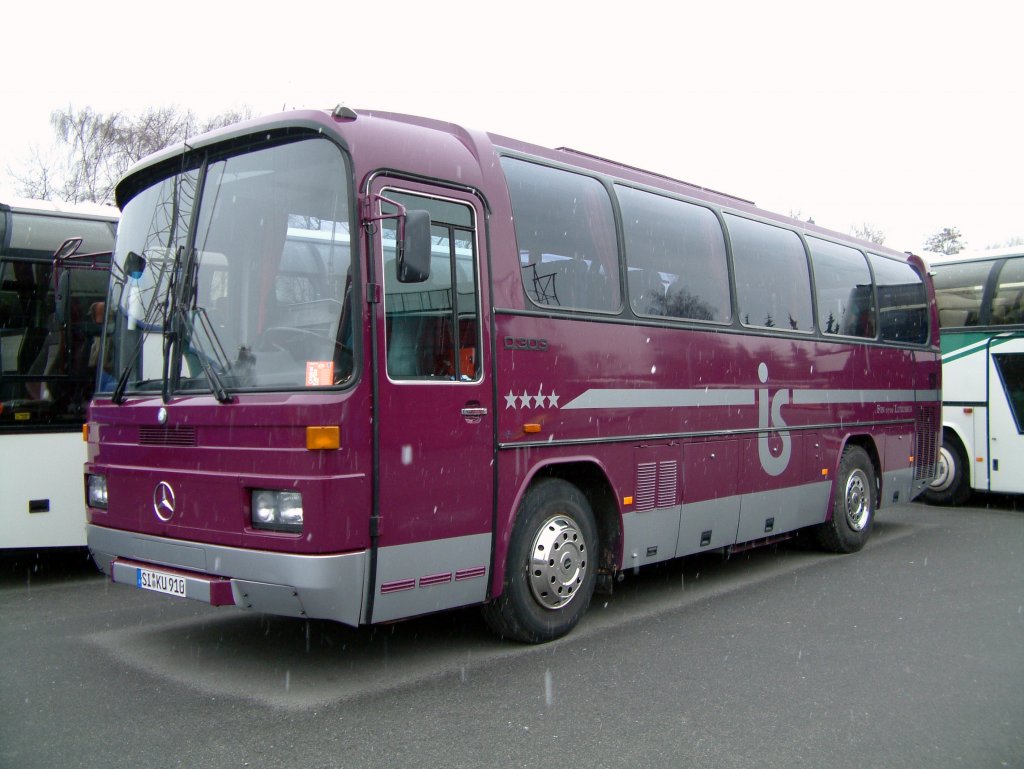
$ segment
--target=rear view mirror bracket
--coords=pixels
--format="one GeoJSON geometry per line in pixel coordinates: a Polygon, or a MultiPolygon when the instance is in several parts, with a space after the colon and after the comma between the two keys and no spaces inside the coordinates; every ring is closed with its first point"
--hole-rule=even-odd
{"type": "Polygon", "coordinates": [[[363,224],[370,232],[374,222],[390,219],[397,219],[396,248],[397,277],[400,283],[417,283],[426,281],[429,277],[431,248],[430,237],[431,224],[429,212],[417,209],[409,210],[398,202],[378,194],[366,198],[363,224]],[[391,214],[374,214],[373,203],[386,203],[395,207],[398,212],[391,214]]]}

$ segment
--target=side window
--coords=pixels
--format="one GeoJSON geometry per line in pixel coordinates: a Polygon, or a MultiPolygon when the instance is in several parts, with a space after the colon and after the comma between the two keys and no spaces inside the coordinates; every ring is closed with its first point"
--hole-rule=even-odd
{"type": "Polygon", "coordinates": [[[616,313],[621,307],[618,251],[611,200],[604,186],[594,178],[510,158],[503,158],[502,162],[513,210],[523,284],[527,296],[537,306],[616,313]]]}
{"type": "Polygon", "coordinates": [[[954,328],[976,326],[980,324],[983,295],[992,265],[991,261],[940,265],[934,266],[934,281],[940,326],[954,328]]]}
{"type": "Polygon", "coordinates": [[[387,373],[393,379],[460,381],[477,381],[480,377],[480,333],[475,229],[472,208],[463,204],[388,191],[384,195],[411,209],[427,209],[431,215],[432,253],[429,279],[421,283],[400,283],[397,278],[395,255],[395,220],[385,220],[383,224],[387,373]]]}
{"type": "Polygon", "coordinates": [[[929,335],[926,290],[921,277],[909,264],[869,253],[877,291],[880,335],[883,340],[916,344],[927,343],[929,335]]]}
{"type": "Polygon", "coordinates": [[[1016,353],[998,353],[993,356],[1006,396],[1015,420],[1018,433],[1024,434],[1024,354],[1016,353]]]}
{"type": "Polygon", "coordinates": [[[79,249],[80,254],[111,251],[114,244],[114,226],[111,222],[38,214],[17,213],[12,216],[10,228],[10,240],[4,253],[18,256],[50,258],[63,241],[69,237],[82,237],[83,241],[79,249]]]}
{"type": "Polygon", "coordinates": [[[865,256],[858,250],[809,236],[808,240],[815,281],[819,327],[824,334],[874,338],[876,324],[872,280],[865,256]]]}
{"type": "Polygon", "coordinates": [[[628,287],[630,303],[635,313],[642,316],[655,316],[728,323],[732,315],[725,241],[719,221],[712,211],[703,207],[618,185],[616,192],[621,205],[628,270],[628,287]]]}
{"type": "Polygon", "coordinates": [[[53,269],[50,262],[2,259],[0,263],[0,415],[0,425],[15,421],[24,421],[30,425],[68,423],[80,423],[93,389],[98,361],[99,335],[104,315],[107,269],[67,268],[60,278],[62,290],[67,292],[67,303],[62,317],[56,310],[53,291],[53,269]]]}
{"type": "Polygon", "coordinates": [[[727,227],[732,245],[740,318],[743,325],[808,332],[814,329],[809,273],[805,251],[799,237],[790,230],[726,214],[727,227]]]}
{"type": "Polygon", "coordinates": [[[1001,270],[993,299],[991,311],[991,325],[1018,325],[1024,323],[1024,257],[1016,257],[1007,261],[1001,270]]]}

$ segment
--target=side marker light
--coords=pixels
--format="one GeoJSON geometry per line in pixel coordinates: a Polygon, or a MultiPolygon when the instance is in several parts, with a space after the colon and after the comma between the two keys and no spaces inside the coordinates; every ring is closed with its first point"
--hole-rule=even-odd
{"type": "Polygon", "coordinates": [[[306,431],[306,448],[311,451],[318,450],[337,450],[340,446],[340,428],[337,426],[307,426],[306,431]]]}

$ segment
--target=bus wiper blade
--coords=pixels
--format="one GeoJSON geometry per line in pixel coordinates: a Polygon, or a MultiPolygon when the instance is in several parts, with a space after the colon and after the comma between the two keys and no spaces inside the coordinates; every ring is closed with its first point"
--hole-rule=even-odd
{"type": "Polygon", "coordinates": [[[113,403],[120,405],[125,401],[125,392],[132,369],[132,365],[128,365],[123,368],[111,397],[113,403]]]}
{"type": "MultiPolygon", "coordinates": [[[[197,349],[199,353],[195,356],[208,380],[214,397],[221,403],[231,403],[234,399],[225,386],[222,379],[211,363],[203,347],[198,344],[197,349]]],[[[196,338],[195,332],[196,327],[186,311],[180,305],[176,305],[175,310],[180,325],[187,333],[187,338],[190,342],[196,338]]],[[[213,339],[217,339],[210,328],[207,332],[213,339]]]]}
{"type": "MultiPolygon", "coordinates": [[[[117,382],[111,397],[113,403],[120,405],[125,402],[125,392],[132,372],[135,368],[134,363],[129,362],[121,371],[117,382]]],[[[138,357],[148,332],[143,329],[132,347],[131,361],[135,361],[138,357]]]]}

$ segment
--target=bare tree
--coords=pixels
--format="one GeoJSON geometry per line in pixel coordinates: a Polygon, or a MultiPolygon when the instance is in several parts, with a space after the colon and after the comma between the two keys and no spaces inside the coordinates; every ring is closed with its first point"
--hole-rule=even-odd
{"type": "Polygon", "coordinates": [[[47,199],[56,198],[71,202],[91,201],[101,203],[113,203],[115,184],[131,165],[151,153],[200,133],[250,117],[250,110],[227,112],[201,122],[191,110],[182,111],[173,107],[156,107],[137,115],[116,112],[108,114],[98,113],[88,107],[78,110],[70,106],[65,110],[56,110],[51,115],[51,123],[58,141],[54,158],[45,158],[35,149],[23,172],[11,172],[19,187],[19,193],[28,197],[47,199]]]}
{"type": "Polygon", "coordinates": [[[57,186],[54,180],[57,175],[52,169],[56,166],[53,158],[45,158],[38,147],[30,149],[30,155],[19,172],[8,167],[8,175],[16,182],[20,195],[28,198],[42,200],[48,200],[58,197],[57,186]]]}
{"type": "Polygon", "coordinates": [[[965,248],[962,235],[957,227],[947,227],[927,238],[923,246],[927,251],[949,255],[957,254],[965,248]]]}
{"type": "Polygon", "coordinates": [[[879,228],[867,222],[863,222],[859,227],[855,225],[851,227],[850,232],[854,236],[878,245],[883,245],[886,238],[886,233],[879,228]]]}
{"type": "Polygon", "coordinates": [[[1024,237],[1018,236],[1013,236],[1005,241],[987,246],[986,248],[989,249],[1008,248],[1013,247],[1024,246],[1024,237]]]}

